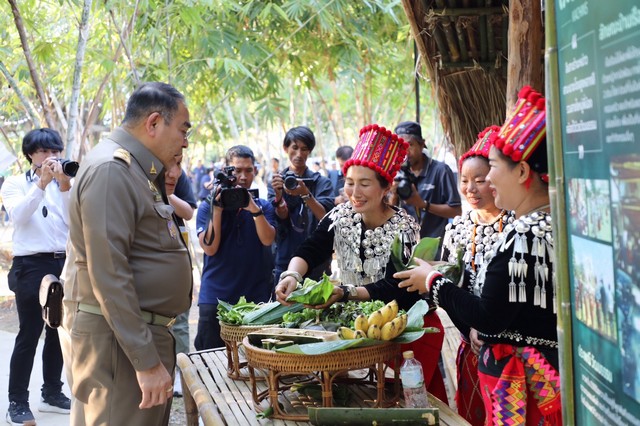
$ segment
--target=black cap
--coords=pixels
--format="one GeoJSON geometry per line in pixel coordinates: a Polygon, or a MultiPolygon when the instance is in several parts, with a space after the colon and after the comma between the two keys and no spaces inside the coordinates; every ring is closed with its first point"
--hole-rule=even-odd
{"type": "Polygon", "coordinates": [[[421,141],[423,141],[422,135],[421,128],[420,124],[410,121],[406,121],[401,123],[396,127],[394,132],[399,136],[403,135],[411,135],[417,137],[421,141]]]}

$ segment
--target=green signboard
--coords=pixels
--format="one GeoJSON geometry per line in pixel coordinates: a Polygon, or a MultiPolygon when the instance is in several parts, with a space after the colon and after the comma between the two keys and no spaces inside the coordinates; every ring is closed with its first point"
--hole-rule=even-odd
{"type": "Polygon", "coordinates": [[[576,425],[640,425],[640,1],[606,0],[556,0],[554,4],[557,41],[558,98],[560,115],[555,121],[561,128],[566,212],[570,294],[571,298],[571,349],[573,353],[573,409],[576,425]]]}

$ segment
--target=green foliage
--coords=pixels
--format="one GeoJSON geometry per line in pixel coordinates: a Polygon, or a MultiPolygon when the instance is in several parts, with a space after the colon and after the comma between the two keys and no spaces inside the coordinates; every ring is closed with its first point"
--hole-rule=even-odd
{"type": "Polygon", "coordinates": [[[310,305],[320,305],[326,303],[333,292],[334,286],[331,282],[326,274],[323,274],[322,280],[318,282],[309,278],[306,278],[301,288],[298,289],[289,294],[286,300],[292,303],[292,301],[310,305]]]}
{"type": "MultiPolygon", "coordinates": [[[[407,99],[412,98],[413,65],[408,26],[399,0],[286,0],[276,1],[250,0],[239,2],[216,0],[142,0],[138,2],[108,0],[93,3],[80,90],[81,126],[114,127],[121,122],[126,99],[138,82],[134,79],[169,81],[184,93],[189,103],[196,134],[191,142],[193,149],[221,151],[215,144],[243,143],[232,138],[233,134],[245,134],[259,141],[271,139],[268,134],[296,124],[313,123],[317,138],[323,142],[321,149],[331,152],[337,144],[353,143],[355,134],[360,127],[373,121],[392,127],[396,122],[413,115],[407,108],[407,99]],[[98,111],[98,122],[85,123],[91,107],[98,111]],[[231,103],[231,118],[223,106],[231,99],[243,101],[231,103]],[[335,132],[337,122],[344,123],[345,133],[335,132]],[[250,135],[254,128],[263,135],[250,135]]],[[[78,38],[78,28],[83,2],[79,0],[21,0],[18,4],[37,71],[49,98],[55,97],[63,112],[69,104],[78,38]]],[[[2,60],[28,101],[43,116],[8,2],[0,2],[0,53],[2,60]]],[[[11,86],[0,75],[0,116],[5,123],[24,119],[25,109],[11,86]]],[[[17,126],[9,130],[23,135],[25,128],[17,126]]],[[[278,149],[280,137],[276,137],[271,149],[278,149]]],[[[92,134],[89,146],[99,138],[100,134],[92,134]]],[[[68,117],[56,117],[59,124],[68,117]]],[[[20,137],[15,137],[15,148],[19,145],[20,137]]],[[[29,126],[42,126],[43,121],[29,126]]]]}

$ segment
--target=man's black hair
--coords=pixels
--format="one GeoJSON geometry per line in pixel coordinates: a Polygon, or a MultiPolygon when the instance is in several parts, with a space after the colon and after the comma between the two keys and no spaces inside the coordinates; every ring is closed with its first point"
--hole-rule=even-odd
{"type": "Polygon", "coordinates": [[[233,157],[244,158],[249,158],[252,160],[252,164],[255,164],[255,157],[253,151],[249,147],[242,145],[237,145],[230,148],[229,149],[226,154],[226,160],[227,164],[231,164],[233,157]]]}
{"type": "Polygon", "coordinates": [[[172,86],[168,84],[160,82],[147,82],[138,87],[130,97],[127,103],[123,125],[135,126],[141,120],[146,118],[154,112],[160,113],[167,125],[171,122],[173,115],[179,108],[179,103],[185,103],[185,98],[179,91],[172,86]]]}
{"type": "Polygon", "coordinates": [[[350,146],[346,145],[342,146],[340,146],[336,151],[335,157],[339,159],[345,161],[349,159],[350,159],[353,154],[354,149],[350,146]]]}
{"type": "Polygon", "coordinates": [[[31,155],[40,149],[45,149],[62,151],[64,147],[60,134],[55,130],[47,128],[41,128],[32,130],[24,136],[22,144],[22,152],[30,164],[32,163],[31,155]]]}
{"type": "Polygon", "coordinates": [[[304,143],[310,152],[315,148],[316,142],[315,137],[312,131],[308,127],[304,126],[297,126],[299,127],[294,127],[288,130],[284,137],[283,146],[287,149],[294,141],[297,142],[304,143]]]}

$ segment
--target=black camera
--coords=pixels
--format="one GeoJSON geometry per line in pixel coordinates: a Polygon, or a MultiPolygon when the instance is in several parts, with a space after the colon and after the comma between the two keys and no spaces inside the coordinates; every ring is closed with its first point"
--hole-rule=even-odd
{"type": "Polygon", "coordinates": [[[292,171],[287,171],[283,176],[285,188],[289,190],[294,190],[299,186],[298,179],[306,183],[315,181],[311,178],[302,178],[298,176],[292,171]]]}
{"type": "Polygon", "coordinates": [[[58,158],[57,161],[61,163],[62,169],[64,174],[70,177],[75,177],[79,168],[79,163],[75,161],[64,159],[62,159],[58,158]]]}
{"type": "Polygon", "coordinates": [[[413,173],[410,168],[409,164],[405,163],[401,167],[400,171],[394,180],[398,182],[397,186],[396,191],[399,197],[403,200],[410,198],[412,193],[412,185],[417,183],[418,179],[413,173]]]}
{"type": "Polygon", "coordinates": [[[218,172],[215,177],[216,177],[215,184],[221,187],[220,194],[220,199],[219,203],[224,210],[235,210],[247,207],[249,205],[250,197],[257,198],[253,193],[246,189],[241,187],[236,187],[237,177],[233,174],[235,167],[231,166],[224,168],[224,172],[218,172]]]}

